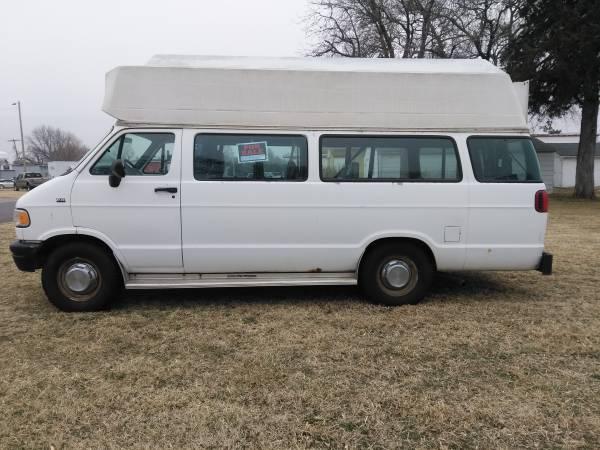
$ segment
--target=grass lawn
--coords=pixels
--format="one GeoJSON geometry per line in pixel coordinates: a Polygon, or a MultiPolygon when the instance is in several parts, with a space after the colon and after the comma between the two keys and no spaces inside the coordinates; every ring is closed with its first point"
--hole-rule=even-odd
{"type": "Polygon", "coordinates": [[[356,288],[267,288],[128,293],[109,313],[69,314],[56,311],[44,298],[38,274],[23,274],[14,269],[7,247],[14,234],[9,223],[0,226],[0,448],[73,448],[240,446],[281,448],[302,447],[417,447],[421,448],[600,447],[600,202],[581,202],[562,197],[552,200],[547,248],[555,254],[555,274],[547,278],[536,272],[474,273],[439,278],[429,298],[419,305],[392,309],[364,303],[356,288]]]}
{"type": "Polygon", "coordinates": [[[0,189],[0,199],[7,199],[5,198],[14,199],[16,200],[26,193],[26,191],[18,191],[18,192],[11,189],[0,189]]]}

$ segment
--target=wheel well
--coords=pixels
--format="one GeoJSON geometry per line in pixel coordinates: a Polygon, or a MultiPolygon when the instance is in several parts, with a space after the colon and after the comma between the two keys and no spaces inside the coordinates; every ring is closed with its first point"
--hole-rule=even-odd
{"type": "Polygon", "coordinates": [[[384,238],[378,239],[372,242],[368,245],[363,253],[359,262],[359,268],[364,258],[369,252],[378,247],[392,244],[405,243],[409,243],[414,245],[422,249],[429,258],[434,266],[434,271],[437,266],[434,254],[428,244],[421,240],[415,238],[397,237],[390,237],[388,238],[384,238]]]}
{"type": "Polygon", "coordinates": [[[114,259],[115,263],[118,265],[117,260],[111,248],[105,243],[99,239],[91,236],[76,234],[69,234],[67,235],[60,235],[52,237],[44,241],[40,253],[39,252],[40,259],[39,263],[43,265],[46,259],[51,252],[58,247],[65,244],[78,242],[83,243],[87,243],[95,245],[101,248],[114,259]]]}

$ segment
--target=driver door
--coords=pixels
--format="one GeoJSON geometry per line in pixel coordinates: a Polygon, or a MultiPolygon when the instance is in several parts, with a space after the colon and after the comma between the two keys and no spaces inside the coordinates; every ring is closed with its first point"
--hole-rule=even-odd
{"type": "Polygon", "coordinates": [[[128,129],[116,134],[79,175],[74,184],[71,197],[72,214],[74,226],[82,228],[81,232],[95,235],[102,239],[110,241],[119,251],[130,273],[174,273],[183,271],[181,246],[180,203],[180,177],[181,129],[134,130],[128,129]],[[112,163],[117,159],[121,159],[125,167],[125,176],[118,187],[110,187],[108,181],[112,163]]]}

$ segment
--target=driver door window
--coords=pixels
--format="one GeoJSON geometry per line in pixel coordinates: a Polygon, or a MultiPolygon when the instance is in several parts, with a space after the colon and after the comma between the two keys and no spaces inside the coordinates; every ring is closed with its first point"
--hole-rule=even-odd
{"type": "Polygon", "coordinates": [[[91,175],[110,175],[112,163],[118,159],[122,159],[125,169],[126,176],[140,176],[147,175],[152,176],[168,174],[172,157],[175,135],[171,133],[128,133],[121,136],[111,144],[90,170],[91,175]]]}

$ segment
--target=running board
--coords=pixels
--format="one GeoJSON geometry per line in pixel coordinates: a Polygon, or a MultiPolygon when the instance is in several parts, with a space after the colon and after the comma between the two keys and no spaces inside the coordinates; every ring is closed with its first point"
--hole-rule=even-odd
{"type": "Polygon", "coordinates": [[[161,289],[194,288],[241,287],[264,286],[292,286],[315,285],[357,285],[357,278],[354,272],[346,273],[243,273],[221,274],[130,274],[125,284],[126,289],[161,289]]]}

